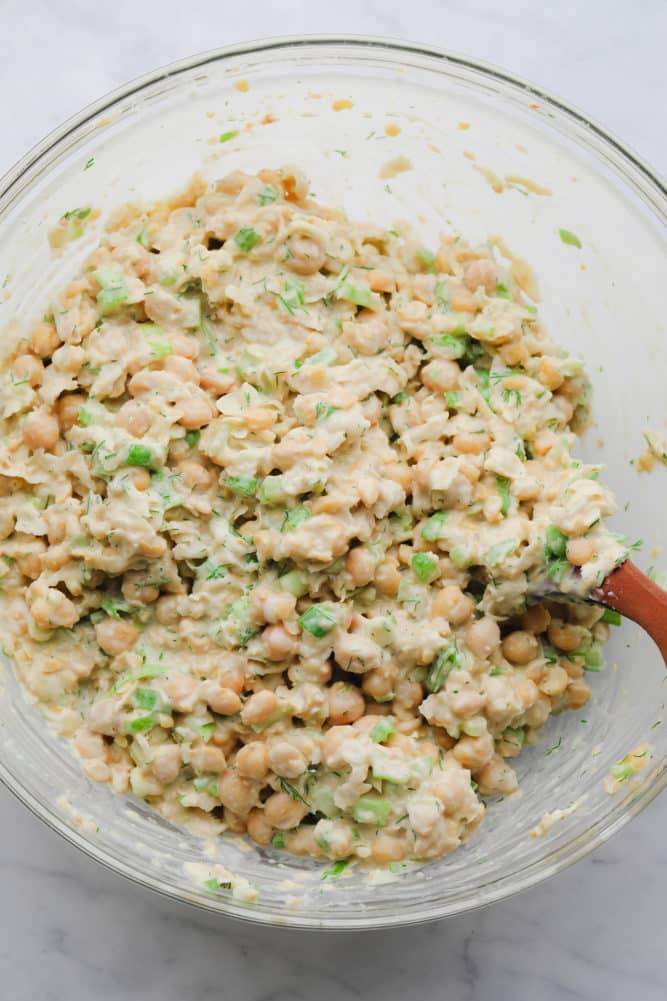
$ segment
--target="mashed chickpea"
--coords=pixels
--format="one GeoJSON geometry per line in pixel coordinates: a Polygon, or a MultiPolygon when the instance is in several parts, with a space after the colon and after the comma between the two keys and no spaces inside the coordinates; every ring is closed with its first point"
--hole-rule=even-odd
{"type": "Polygon", "coordinates": [[[607,628],[598,611],[549,601],[526,605],[535,582],[550,577],[554,588],[586,594],[627,555],[603,524],[615,505],[594,468],[572,460],[575,432],[585,425],[589,388],[580,363],[553,344],[497,248],[445,238],[435,254],[423,249],[410,232],[350,222],[342,212],[313,203],[304,174],[292,167],[251,176],[239,172],[210,186],[199,179],[172,201],[119,213],[78,278],[53,299],[40,323],[10,345],[3,360],[3,434],[0,440],[0,563],[5,641],[21,679],[51,722],[82,718],[72,741],[90,777],[141,797],[175,823],[206,817],[221,831],[246,832],[254,842],[329,859],[355,857],[379,864],[440,857],[466,841],[484,816],[483,797],[515,792],[517,777],[509,764],[554,711],[583,706],[590,694],[583,671],[599,668],[607,628]]]}

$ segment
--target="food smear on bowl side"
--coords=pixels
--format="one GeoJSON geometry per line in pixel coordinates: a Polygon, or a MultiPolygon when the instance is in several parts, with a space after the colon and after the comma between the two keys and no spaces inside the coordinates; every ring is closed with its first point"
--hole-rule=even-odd
{"type": "Polygon", "coordinates": [[[514,793],[518,781],[509,761],[536,738],[551,713],[582,706],[591,694],[584,674],[599,671],[610,625],[598,607],[527,599],[541,580],[555,590],[587,592],[627,556],[627,547],[604,527],[615,503],[593,467],[572,457],[575,434],[587,425],[590,391],[581,363],[551,341],[525,291],[525,273],[493,242],[475,246],[446,235],[434,251],[423,246],[411,231],[358,222],[309,198],[309,181],[296,166],[249,175],[237,171],[211,185],[196,177],[185,191],[150,207],[119,208],[78,276],[53,298],[41,321],[4,345],[0,463],[0,539],[4,641],[23,685],[56,729],[71,741],[89,778],[142,798],[176,825],[193,821],[208,832],[246,834],[259,845],[340,863],[351,858],[382,865],[437,858],[461,846],[484,817],[484,797],[514,793]]]}

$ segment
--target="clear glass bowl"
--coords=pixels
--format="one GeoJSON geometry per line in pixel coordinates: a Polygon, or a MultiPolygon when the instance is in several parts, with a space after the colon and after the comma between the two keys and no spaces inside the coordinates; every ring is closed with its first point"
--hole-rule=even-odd
{"type": "MultiPolygon", "coordinates": [[[[82,112],[25,157],[0,184],[0,279],[6,277],[0,322],[41,316],[50,293],[71,275],[95,242],[107,211],[129,199],[160,197],[183,185],[197,169],[211,179],[238,167],[250,170],[293,161],[307,168],[317,197],[382,224],[408,218],[432,243],[440,229],[456,228],[474,241],[496,232],[540,274],[544,315],[556,339],[586,359],[594,385],[597,422],[581,447],[585,457],[608,462],[607,478],[619,498],[618,528],[654,547],[663,540],[664,469],[641,481],[630,461],[643,449],[642,429],[663,426],[667,416],[663,374],[667,365],[664,300],[665,190],[646,166],[582,114],[493,68],[423,47],[355,38],[308,38],[263,42],[196,57],[137,80],[82,112]],[[91,204],[101,209],[101,219],[57,261],[50,256],[46,231],[66,210],[91,204]],[[551,197],[510,188],[498,194],[477,167],[533,180],[551,190],[551,197]],[[402,156],[412,167],[390,178],[379,176],[383,165],[402,156]],[[579,235],[581,251],[560,241],[561,226],[579,235]],[[220,134],[239,131],[222,144],[220,134]]],[[[9,788],[54,829],[98,861],[144,885],[205,908],[254,921],[308,927],[363,928],[405,924],[456,914],[506,896],[552,875],[597,847],[652,799],[667,781],[667,725],[662,725],[665,671],[651,642],[630,623],[616,629],[609,650],[611,665],[593,680],[594,695],[586,709],[552,718],[541,742],[517,759],[523,793],[507,802],[491,803],[484,823],[468,845],[450,857],[382,883],[354,866],[336,880],[321,880],[322,866],[281,856],[229,837],[207,847],[191,833],[169,826],[140,802],[118,797],[87,779],[65,744],[51,733],[19,688],[10,668],[3,671],[0,704],[0,775],[9,788]],[[206,890],[189,865],[221,861],[257,886],[260,898],[251,905],[206,890]],[[605,793],[602,782],[611,764],[645,739],[653,750],[649,765],[614,798],[605,793]],[[529,835],[544,813],[578,802],[578,807],[541,839],[529,835]]]]}

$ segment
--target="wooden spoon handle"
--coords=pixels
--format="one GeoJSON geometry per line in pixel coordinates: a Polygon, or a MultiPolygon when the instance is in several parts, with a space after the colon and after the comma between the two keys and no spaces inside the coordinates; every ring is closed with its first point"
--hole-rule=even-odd
{"type": "Polygon", "coordinates": [[[600,587],[591,592],[592,599],[615,610],[639,624],[652,638],[657,645],[667,666],[667,592],[658,586],[628,559],[607,577],[600,587]]]}

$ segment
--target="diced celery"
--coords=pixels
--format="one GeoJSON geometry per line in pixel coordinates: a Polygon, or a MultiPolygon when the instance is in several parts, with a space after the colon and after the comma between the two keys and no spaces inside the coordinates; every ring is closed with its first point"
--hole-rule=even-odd
{"type": "Polygon", "coordinates": [[[397,732],[393,721],[391,717],[383,717],[373,728],[370,733],[371,740],[377,743],[382,743],[387,740],[397,732]]]}
{"type": "Polygon", "coordinates": [[[446,646],[439,651],[433,663],[428,672],[425,684],[428,690],[433,693],[439,691],[443,686],[451,671],[462,666],[460,653],[456,639],[454,638],[448,642],[446,646]]]}
{"type": "Polygon", "coordinates": [[[508,478],[501,476],[496,476],[496,488],[501,500],[501,512],[503,515],[507,515],[511,504],[511,496],[510,492],[511,482],[508,478]]]}
{"type": "Polygon", "coordinates": [[[95,271],[94,275],[101,287],[97,295],[97,302],[102,313],[106,314],[127,301],[129,294],[126,282],[123,276],[112,268],[105,266],[95,271]]]}
{"type": "Polygon", "coordinates": [[[451,560],[458,569],[466,569],[472,564],[472,557],[467,546],[461,545],[451,548],[449,555],[451,560]]]}
{"type": "Polygon", "coordinates": [[[297,597],[301,597],[307,593],[309,588],[309,576],[307,572],[295,569],[290,571],[278,578],[278,582],[282,588],[297,597]]]}
{"type": "Polygon", "coordinates": [[[152,468],[154,461],[153,451],[148,446],[141,444],[134,444],[129,447],[126,461],[126,465],[133,466],[139,466],[147,468],[152,468]]]}
{"type": "Polygon", "coordinates": [[[285,490],[285,479],[283,475],[279,474],[278,475],[268,476],[262,481],[259,491],[259,498],[261,503],[269,505],[279,505],[285,502],[287,496],[285,490]]]}
{"type": "Polygon", "coordinates": [[[603,623],[614,625],[622,625],[622,617],[620,612],[610,608],[606,608],[600,620],[603,623]]]}
{"type": "Polygon", "coordinates": [[[245,497],[254,496],[257,486],[257,479],[254,477],[238,476],[229,476],[224,484],[234,493],[245,497]]]}
{"type": "Polygon", "coordinates": [[[415,575],[421,583],[427,584],[432,582],[440,576],[440,570],[437,557],[434,554],[425,552],[418,552],[413,555],[411,561],[411,567],[415,575]]]}
{"type": "Polygon", "coordinates": [[[124,724],[124,732],[131,734],[141,733],[151,729],[155,726],[155,715],[152,713],[126,720],[124,724]]]}
{"type": "Polygon", "coordinates": [[[300,506],[286,511],[281,526],[281,532],[291,531],[294,530],[305,521],[311,518],[311,513],[305,506],[300,506]]]}
{"type": "Polygon", "coordinates": [[[489,567],[494,567],[501,563],[505,558],[517,548],[518,543],[516,539],[510,538],[498,542],[491,546],[488,551],[486,557],[486,562],[489,567]]]}
{"type": "Polygon", "coordinates": [[[377,826],[385,826],[387,823],[392,811],[392,807],[390,801],[383,798],[370,795],[366,795],[357,801],[352,810],[354,819],[357,823],[366,824],[377,826]]]}
{"type": "Polygon", "coordinates": [[[448,512],[444,511],[440,511],[433,514],[424,524],[421,531],[421,537],[425,540],[431,542],[436,541],[440,536],[442,528],[448,516],[448,512]]]}
{"type": "Polygon", "coordinates": [[[234,241],[242,252],[247,253],[251,251],[261,238],[259,234],[252,226],[244,226],[234,235],[234,241]]]}
{"type": "Polygon", "coordinates": [[[310,633],[317,638],[321,638],[325,636],[337,626],[337,620],[329,608],[323,605],[311,605],[299,618],[299,623],[302,628],[310,633]]]}

